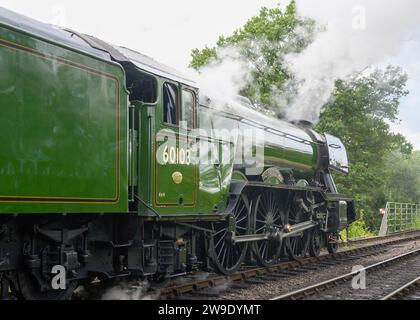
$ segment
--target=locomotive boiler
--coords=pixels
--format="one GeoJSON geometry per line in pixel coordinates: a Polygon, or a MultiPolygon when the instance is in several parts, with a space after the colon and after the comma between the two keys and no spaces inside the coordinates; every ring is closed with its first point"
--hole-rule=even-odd
{"type": "Polygon", "coordinates": [[[1,299],[11,295],[26,299],[68,299],[78,284],[88,285],[94,278],[103,281],[137,278],[163,279],[202,269],[230,274],[245,264],[273,265],[284,259],[300,259],[308,254],[316,257],[324,246],[330,252],[336,252],[339,231],[355,220],[354,201],[338,193],[331,172],[348,173],[346,149],[339,138],[315,132],[308,123],[300,121],[290,123],[273,118],[256,109],[245,98],[223,101],[202,96],[196,84],[181,74],[135,51],[109,44],[99,39],[70,30],[50,26],[0,8],[0,271],[1,299]],[[54,266],[65,268],[65,288],[53,289],[52,284],[54,266]]]}

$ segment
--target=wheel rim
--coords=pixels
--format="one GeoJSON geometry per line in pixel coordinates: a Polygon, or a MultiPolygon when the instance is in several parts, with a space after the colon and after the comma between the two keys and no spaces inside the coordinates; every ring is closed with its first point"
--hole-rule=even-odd
{"type": "Polygon", "coordinates": [[[339,238],[339,234],[338,233],[329,234],[329,235],[327,239],[327,249],[329,253],[336,253],[338,250],[338,242],[337,242],[339,238]],[[331,243],[330,238],[333,238],[334,240],[334,242],[332,242],[331,243]]]}
{"type": "Polygon", "coordinates": [[[306,232],[305,230],[302,234],[294,237],[287,238],[287,247],[289,258],[295,260],[303,258],[306,254],[308,247],[308,239],[309,239],[307,230],[306,232]]]}
{"type": "Polygon", "coordinates": [[[238,270],[245,258],[246,252],[248,247],[248,243],[239,243],[233,244],[231,240],[233,232],[236,236],[249,234],[249,216],[250,208],[248,200],[245,195],[241,195],[233,212],[227,221],[213,224],[214,233],[211,237],[210,246],[211,258],[217,269],[224,274],[229,274],[238,270]]]}
{"type": "MultiPolygon", "coordinates": [[[[272,233],[283,228],[286,217],[286,212],[281,206],[274,192],[267,192],[259,196],[254,207],[253,218],[253,233],[258,234],[272,233]]],[[[282,244],[279,240],[271,239],[273,240],[267,240],[255,242],[253,244],[253,251],[259,263],[264,266],[268,266],[277,262],[281,252],[282,244]]]]}
{"type": "MultiPolygon", "coordinates": [[[[307,230],[295,236],[286,238],[285,242],[286,246],[286,250],[288,255],[290,259],[295,260],[303,258],[306,254],[308,249],[310,237],[310,231],[307,230]]],[[[290,207],[288,218],[288,224],[293,225],[309,220],[309,214],[302,209],[298,204],[299,196],[295,195],[293,198],[292,203],[290,207]]]]}
{"type": "Polygon", "coordinates": [[[16,289],[21,297],[26,300],[66,300],[70,299],[73,293],[77,286],[78,282],[76,281],[71,281],[67,286],[65,290],[52,290],[41,291],[38,283],[35,277],[24,271],[20,271],[16,273],[17,284],[16,282],[16,289]]]}
{"type": "Polygon", "coordinates": [[[321,234],[319,230],[320,229],[313,229],[311,233],[310,248],[310,255],[313,257],[319,256],[321,248],[321,242],[322,244],[321,238],[321,234]]]}

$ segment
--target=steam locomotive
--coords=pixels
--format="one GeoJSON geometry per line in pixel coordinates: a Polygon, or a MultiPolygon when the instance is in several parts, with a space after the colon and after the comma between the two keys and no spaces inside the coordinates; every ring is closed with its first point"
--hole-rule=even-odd
{"type": "Polygon", "coordinates": [[[273,118],[258,110],[244,98],[222,101],[202,96],[196,84],[181,74],[133,50],[112,45],[94,37],[43,24],[0,7],[0,285],[0,298],[17,297],[25,299],[67,299],[79,283],[89,284],[95,278],[103,281],[137,277],[159,279],[175,276],[202,269],[228,274],[234,272],[244,264],[272,265],[283,259],[300,259],[306,255],[316,256],[324,246],[330,252],[336,252],[339,231],[355,220],[354,200],[337,192],[331,172],[349,173],[344,144],[336,137],[315,132],[308,123],[301,121],[290,123],[273,118]],[[52,286],[55,265],[65,269],[65,285],[57,289],[52,286]]]}

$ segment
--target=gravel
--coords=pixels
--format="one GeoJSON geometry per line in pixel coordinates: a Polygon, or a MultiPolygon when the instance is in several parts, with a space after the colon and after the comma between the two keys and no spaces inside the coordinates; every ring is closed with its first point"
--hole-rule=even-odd
{"type": "MultiPolygon", "coordinates": [[[[362,266],[367,266],[399,255],[420,248],[420,240],[415,241],[409,241],[389,246],[382,252],[375,255],[362,257],[348,261],[343,261],[340,264],[331,266],[324,265],[315,270],[303,272],[296,275],[290,275],[284,278],[279,278],[279,280],[269,281],[259,284],[249,284],[248,288],[238,289],[229,289],[226,291],[221,291],[219,295],[216,299],[225,300],[263,300],[311,285],[321,281],[325,281],[340,275],[351,272],[353,267],[357,265],[362,266]]],[[[368,243],[370,245],[375,243],[368,243]]]]}
{"type": "Polygon", "coordinates": [[[394,263],[382,269],[376,270],[366,273],[366,282],[364,288],[354,289],[350,282],[341,283],[331,288],[321,292],[315,296],[307,299],[316,300],[379,300],[413,280],[417,278],[420,265],[420,256],[416,255],[394,263]]]}

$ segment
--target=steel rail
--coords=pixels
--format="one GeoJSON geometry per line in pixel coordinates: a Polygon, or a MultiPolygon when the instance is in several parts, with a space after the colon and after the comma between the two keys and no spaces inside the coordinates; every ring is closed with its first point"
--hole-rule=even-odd
{"type": "Polygon", "coordinates": [[[296,300],[302,298],[307,298],[325,290],[335,286],[346,281],[353,279],[354,276],[359,274],[362,271],[369,272],[375,270],[379,268],[383,268],[387,266],[401,261],[420,254],[420,249],[416,249],[407,253],[402,254],[392,258],[382,261],[361,269],[318,283],[304,288],[300,289],[278,296],[272,298],[269,300],[296,300]]]}
{"type": "Polygon", "coordinates": [[[409,230],[407,231],[403,231],[383,236],[376,236],[361,238],[359,238],[351,240],[351,239],[346,242],[344,240],[338,243],[342,246],[348,244],[353,245],[361,243],[366,243],[383,240],[385,239],[389,239],[406,235],[408,236],[411,234],[415,234],[420,232],[420,230],[409,230]]]}
{"type": "Polygon", "coordinates": [[[405,291],[406,292],[420,284],[420,276],[415,279],[402,286],[386,296],[381,299],[382,300],[392,300],[400,298],[400,297],[405,295],[405,291]]]}
{"type": "MultiPolygon", "coordinates": [[[[410,236],[366,246],[341,251],[334,254],[327,254],[316,257],[310,257],[299,260],[286,261],[269,267],[251,267],[227,276],[220,275],[210,276],[209,278],[200,280],[194,280],[177,285],[167,287],[160,290],[160,295],[166,297],[177,297],[189,293],[197,293],[204,289],[208,289],[226,284],[227,283],[237,283],[248,280],[260,276],[264,276],[276,273],[276,272],[291,271],[318,263],[322,264],[329,261],[333,261],[338,258],[342,258],[358,254],[368,253],[372,251],[371,255],[376,254],[375,250],[379,250],[384,248],[384,246],[388,246],[420,238],[420,230],[414,233],[410,232],[410,236]]],[[[376,240],[383,240],[382,239],[374,239],[376,240]]],[[[388,238],[393,238],[393,236],[388,238]]]]}

